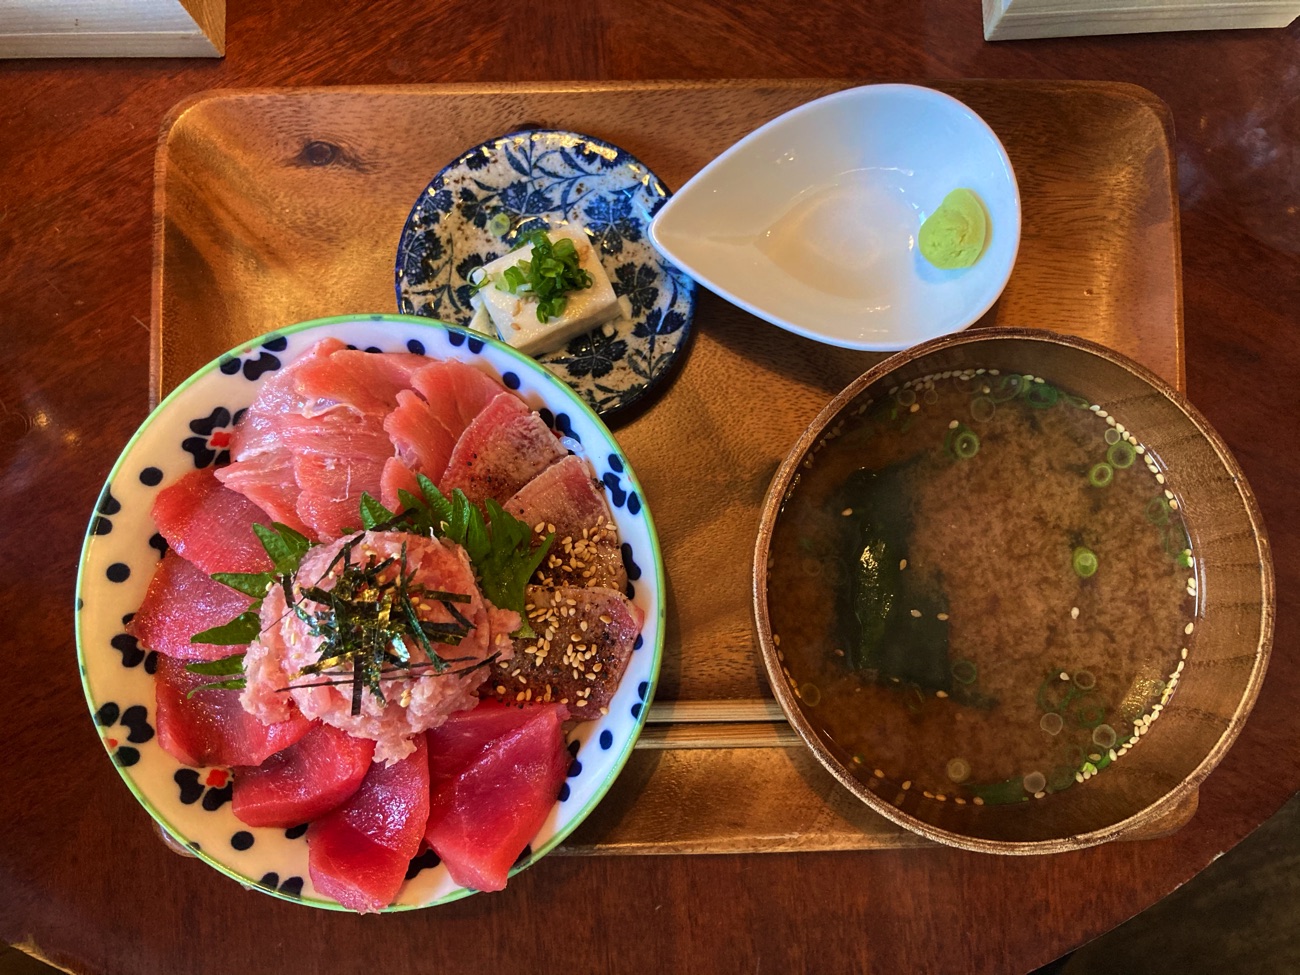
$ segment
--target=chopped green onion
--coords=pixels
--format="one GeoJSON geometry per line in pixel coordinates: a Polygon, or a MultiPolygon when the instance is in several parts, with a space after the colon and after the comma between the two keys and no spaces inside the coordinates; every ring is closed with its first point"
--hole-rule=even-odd
{"type": "Polygon", "coordinates": [[[1059,734],[1063,727],[1064,721],[1059,714],[1055,712],[1049,712],[1042,715],[1040,719],[1040,729],[1053,736],[1059,734]]]}
{"type": "Polygon", "coordinates": [[[962,684],[968,685],[972,684],[976,681],[978,674],[977,666],[970,660],[956,660],[951,666],[951,673],[954,679],[962,684]]]}
{"type": "Polygon", "coordinates": [[[1146,518],[1152,525],[1163,526],[1169,523],[1170,509],[1167,499],[1161,495],[1150,500],[1146,506],[1146,518]]]}
{"type": "Polygon", "coordinates": [[[815,707],[821,702],[821,693],[819,689],[816,685],[809,683],[805,683],[799,688],[801,701],[809,707],[815,707]]]}
{"type": "Polygon", "coordinates": [[[1023,391],[1024,381],[1021,376],[1014,374],[1001,377],[992,392],[992,398],[995,403],[1013,399],[1023,391]]]}
{"type": "Polygon", "coordinates": [[[1114,477],[1114,470],[1109,463],[1102,462],[1093,466],[1088,473],[1088,479],[1090,484],[1095,487],[1103,488],[1109,486],[1114,477]]]}
{"type": "Polygon", "coordinates": [[[506,235],[511,228],[512,222],[510,216],[503,211],[499,211],[489,219],[487,226],[489,232],[498,237],[502,237],[506,235]]]}
{"type": "Polygon", "coordinates": [[[965,781],[969,776],[971,772],[971,768],[969,762],[961,758],[954,758],[947,763],[946,770],[947,777],[954,783],[959,783],[965,781]]]}
{"type": "Polygon", "coordinates": [[[1093,551],[1083,546],[1075,547],[1072,556],[1072,566],[1077,575],[1081,578],[1089,578],[1095,574],[1099,566],[1098,558],[1093,551]]]}
{"type": "Polygon", "coordinates": [[[1074,769],[1064,766],[1055,766],[1048,777],[1048,786],[1050,791],[1058,792],[1068,788],[1075,783],[1074,776],[1074,769]]]}
{"type": "Polygon", "coordinates": [[[1130,467],[1135,461],[1136,453],[1132,445],[1125,441],[1121,440],[1110,446],[1107,452],[1107,461],[1113,468],[1122,469],[1130,467]]]}
{"type": "Polygon", "coordinates": [[[1079,725],[1086,728],[1094,729],[1104,722],[1108,711],[1107,705],[1093,694],[1085,696],[1079,705],[1073,711],[1072,715],[1079,725]]]}
{"type": "Polygon", "coordinates": [[[1090,690],[1095,687],[1096,681],[1095,675],[1086,670],[1078,670],[1073,676],[1074,683],[1080,688],[1084,690],[1090,690]]]}
{"type": "Polygon", "coordinates": [[[1033,408],[1045,409],[1055,405],[1059,397],[1059,392],[1055,386],[1045,383],[1028,383],[1025,396],[1026,400],[1033,408]]]}
{"type": "Polygon", "coordinates": [[[1114,728],[1108,724],[1100,724],[1093,730],[1092,739],[1097,746],[1103,749],[1109,749],[1115,746],[1117,735],[1114,728]]]}
{"type": "Polygon", "coordinates": [[[1106,444],[1111,445],[1118,443],[1122,436],[1116,428],[1112,427],[1108,427],[1103,434],[1103,438],[1106,444]]]}
{"type": "Polygon", "coordinates": [[[1073,408],[1087,410],[1090,405],[1088,401],[1082,397],[1073,394],[1065,393],[1061,395],[1065,402],[1073,408]]]}
{"type": "Polygon", "coordinates": [[[988,422],[993,416],[996,409],[994,402],[987,396],[976,396],[971,402],[970,407],[970,412],[973,419],[980,422],[988,422]]]}
{"type": "Polygon", "coordinates": [[[1193,559],[1190,550],[1185,549],[1178,555],[1177,559],[1178,565],[1183,568],[1191,568],[1193,564],[1193,559]]]}
{"type": "Polygon", "coordinates": [[[496,283],[498,288],[509,293],[537,297],[537,319],[543,323],[562,314],[567,304],[567,293],[592,287],[595,279],[581,267],[577,250],[572,240],[563,237],[554,241],[542,230],[525,235],[520,245],[532,244],[531,257],[505,269],[496,283]]]}
{"type": "Polygon", "coordinates": [[[1035,794],[1044,790],[1047,784],[1046,776],[1040,772],[1035,771],[1026,775],[1022,780],[1025,791],[1031,794],[1035,794]]]}
{"type": "Polygon", "coordinates": [[[945,438],[945,446],[955,459],[968,460],[972,458],[978,453],[980,446],[979,437],[965,425],[959,425],[955,428],[949,430],[945,438]]]}

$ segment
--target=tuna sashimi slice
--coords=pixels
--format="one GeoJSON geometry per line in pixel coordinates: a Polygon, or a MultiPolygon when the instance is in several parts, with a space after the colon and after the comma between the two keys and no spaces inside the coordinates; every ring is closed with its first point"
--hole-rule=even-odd
{"type": "MultiPolygon", "coordinates": [[[[160,655],[156,677],[156,722],[160,747],[184,764],[194,766],[255,766],[301,739],[311,729],[311,722],[296,713],[286,720],[268,726],[242,708],[239,691],[214,689],[199,691],[189,698],[189,692],[215,678],[187,672],[184,662],[160,655]]],[[[238,652],[238,647],[228,647],[227,652],[238,652]]]]}
{"type": "Polygon", "coordinates": [[[357,791],[343,805],[312,823],[307,832],[310,877],[317,890],[348,908],[362,913],[379,911],[396,899],[412,858],[416,855],[427,823],[429,804],[427,745],[420,735],[414,752],[390,765],[373,763],[357,791]]]}
{"type": "Polygon", "coordinates": [[[252,601],[249,597],[213,580],[204,572],[174,552],[168,550],[152,578],[142,604],[128,625],[128,631],[145,647],[178,659],[194,661],[219,659],[240,651],[238,647],[191,643],[190,638],[198,632],[227,623],[247,610],[252,601]]]}
{"type": "Polygon", "coordinates": [[[544,710],[556,710],[561,722],[568,717],[568,710],[559,704],[505,704],[489,699],[480,702],[475,708],[452,715],[439,727],[426,732],[429,749],[430,790],[431,796],[430,821],[445,815],[453,792],[446,787],[480,757],[493,742],[523,726],[544,710]]]}
{"type": "Polygon", "coordinates": [[[381,495],[382,474],[386,460],[393,455],[393,445],[382,428],[382,417],[361,415],[342,410],[311,418],[287,414],[281,421],[282,436],[293,457],[294,476],[301,491],[297,503],[298,515],[321,540],[338,538],[347,530],[361,527],[359,504],[361,493],[366,492],[377,498],[381,495]]]}
{"type": "Polygon", "coordinates": [[[370,767],[375,746],[374,741],[354,738],[334,727],[316,722],[301,740],[272,756],[259,766],[234,768],[232,808],[234,815],[247,825],[286,828],[317,819],[339,806],[356,792],[370,767]]]}
{"type": "Polygon", "coordinates": [[[532,626],[541,639],[516,639],[514,656],[506,662],[496,661],[484,689],[502,687],[507,702],[522,692],[535,701],[565,703],[572,717],[583,720],[599,718],[616,691],[634,647],[644,614],[620,592],[599,587],[549,589],[531,585],[526,592],[526,610],[532,626]]]}
{"type": "Polygon", "coordinates": [[[386,459],[381,475],[380,500],[390,511],[401,512],[403,508],[398,492],[404,490],[418,498],[422,494],[415,474],[396,457],[386,459]]]}
{"type": "Polygon", "coordinates": [[[272,562],[252,529],[254,523],[268,524],[271,520],[264,511],[246,497],[223,486],[210,467],[191,472],[158,493],[152,507],[152,518],[172,549],[205,572],[259,572],[272,568],[272,562]]]}
{"type": "Polygon", "coordinates": [[[543,709],[522,726],[501,737],[462,773],[444,786],[435,804],[442,813],[436,820],[431,815],[425,837],[446,866],[453,881],[463,886],[485,891],[504,889],[511,867],[541,827],[554,806],[571,762],[557,710],[543,709]]]}
{"type": "Polygon", "coordinates": [[[459,487],[473,503],[480,504],[487,498],[508,499],[533,478],[566,455],[558,440],[541,419],[513,394],[503,393],[494,398],[473,420],[458,440],[440,486],[446,495],[459,487]]]}
{"type": "Polygon", "coordinates": [[[410,353],[373,354],[358,350],[342,349],[325,357],[315,356],[295,371],[296,388],[302,399],[301,415],[308,417],[318,416],[340,407],[346,407],[365,415],[383,415],[394,408],[397,391],[410,388],[413,374],[427,366],[429,359],[410,353]]]}
{"type": "Polygon", "coordinates": [[[397,393],[397,407],[384,418],[383,427],[392,440],[398,457],[412,470],[425,474],[436,483],[442,478],[459,436],[463,428],[451,429],[437,416],[428,403],[409,389],[397,393]]]}
{"type": "Polygon", "coordinates": [[[339,339],[327,338],[314,345],[301,357],[282,369],[275,372],[262,381],[256,399],[246,411],[236,427],[230,443],[231,457],[236,461],[247,461],[250,457],[269,451],[280,451],[278,417],[291,412],[299,412],[304,407],[303,399],[297,388],[297,373],[313,362],[327,357],[346,348],[346,344],[339,339]]]}
{"type": "Polygon", "coordinates": [[[539,582],[548,586],[595,586],[624,591],[628,582],[616,527],[612,520],[604,491],[597,484],[587,463],[576,456],[569,455],[536,476],[503,505],[504,509],[542,534],[553,532],[556,540],[539,572],[539,582]]]}
{"type": "Polygon", "coordinates": [[[411,385],[429,404],[434,414],[439,417],[455,439],[483,409],[498,395],[506,391],[498,381],[468,364],[455,360],[443,360],[429,363],[411,377],[411,385]]]}
{"type": "Polygon", "coordinates": [[[238,460],[216,471],[215,477],[228,488],[244,496],[265,511],[271,521],[280,522],[316,540],[315,533],[303,523],[297,512],[297,503],[300,492],[294,476],[293,458],[286,448],[254,454],[245,460],[238,460]]]}

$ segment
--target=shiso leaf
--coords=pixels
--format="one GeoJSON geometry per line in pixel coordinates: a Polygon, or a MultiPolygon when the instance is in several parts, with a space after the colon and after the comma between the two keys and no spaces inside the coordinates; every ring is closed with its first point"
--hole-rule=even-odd
{"type": "Polygon", "coordinates": [[[229,622],[194,634],[190,639],[190,643],[198,643],[218,645],[246,645],[258,637],[261,628],[259,613],[254,609],[250,609],[229,622]]]}
{"type": "Polygon", "coordinates": [[[292,574],[297,568],[302,558],[313,544],[304,536],[283,523],[273,522],[271,528],[255,523],[253,529],[273,563],[276,573],[282,575],[292,574]]]}

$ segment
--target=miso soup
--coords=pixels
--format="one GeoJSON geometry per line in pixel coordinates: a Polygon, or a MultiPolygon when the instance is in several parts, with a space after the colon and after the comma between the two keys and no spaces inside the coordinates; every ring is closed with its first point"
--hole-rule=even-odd
{"type": "Polygon", "coordinates": [[[817,443],[791,484],[772,538],[768,591],[770,619],[782,666],[809,719],[863,778],[879,777],[938,800],[978,804],[1028,801],[1080,786],[1135,747],[1175,690],[1193,639],[1197,584],[1185,516],[1157,458],[1107,409],[1039,377],[969,369],[915,380],[854,408],[817,443]]]}

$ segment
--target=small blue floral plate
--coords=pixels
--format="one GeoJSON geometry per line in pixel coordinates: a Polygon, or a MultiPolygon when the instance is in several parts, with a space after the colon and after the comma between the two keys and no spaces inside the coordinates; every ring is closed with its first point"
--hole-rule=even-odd
{"type": "MultiPolygon", "coordinates": [[[[602,485],[621,538],[630,599],[644,612],[644,623],[621,683],[602,718],[580,724],[568,735],[573,762],[554,809],[511,872],[525,868],[559,844],[599,802],[623,766],[644,723],[660,667],[664,626],[664,574],[654,525],[628,461],[603,423],[571,389],[529,358],[496,341],[427,318],[375,315],[323,319],[287,327],[242,345],[199,370],[168,396],[141,425],[110,472],[90,521],[82,553],[77,584],[76,636],[83,688],[103,745],[129,789],[171,838],[217,869],[250,888],[325,909],[344,909],[315,892],[309,875],[305,825],[289,829],[247,827],[233,816],[230,769],[182,766],[158,745],[154,681],[158,656],[140,645],[126,630],[167,547],[150,517],[156,494],[192,470],[228,461],[230,434],[240,414],[255,398],[262,382],[328,336],[372,352],[407,352],[476,364],[516,392],[561,436],[566,447],[589,462],[602,485]]],[[[431,851],[414,859],[392,911],[432,906],[472,893],[456,884],[431,851]]]]}
{"type": "Polygon", "coordinates": [[[576,390],[589,407],[606,418],[640,404],[668,381],[688,347],[695,301],[695,283],[657,252],[646,233],[651,220],[670,194],[646,166],[618,147],[586,135],[556,130],[526,130],[499,137],[472,148],[441,171],[417,200],[403,230],[398,247],[395,273],[398,310],[468,326],[473,314],[469,272],[510,251],[525,233],[571,225],[583,227],[594,243],[616,294],[628,300],[632,316],[572,340],[563,348],[539,355],[537,359],[576,390]]]}

